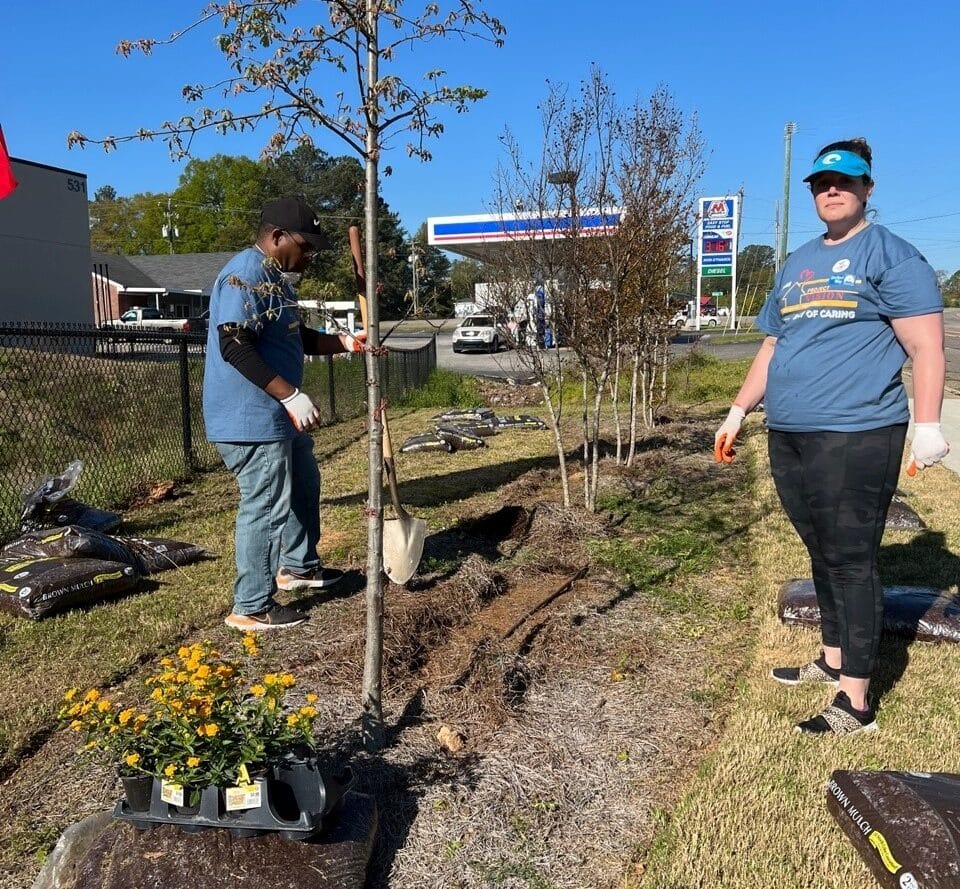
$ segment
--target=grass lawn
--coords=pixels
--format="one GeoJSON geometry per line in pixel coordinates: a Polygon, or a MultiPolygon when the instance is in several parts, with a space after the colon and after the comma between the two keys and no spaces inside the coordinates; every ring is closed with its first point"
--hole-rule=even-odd
{"type": "MultiPolygon", "coordinates": [[[[419,886],[660,889],[867,888],[876,884],[826,810],[823,790],[833,768],[869,768],[960,771],[955,727],[960,723],[960,651],[950,646],[885,642],[879,734],[818,742],[792,735],[792,723],[819,710],[828,696],[815,689],[785,689],[764,678],[772,666],[808,659],[818,644],[813,631],[782,627],[774,615],[781,581],[809,575],[801,546],[779,509],[767,472],[762,425],[755,419],[733,467],[717,467],[708,459],[713,432],[750,362],[722,362],[694,352],[671,374],[671,423],[646,435],[635,471],[609,473],[596,522],[575,510],[534,546],[488,553],[480,574],[513,593],[474,603],[470,521],[494,515],[505,505],[558,500],[549,433],[510,433],[471,453],[399,455],[400,498],[430,529],[419,588],[387,588],[387,718],[399,726],[409,701],[421,701],[423,715],[406,727],[383,773],[383,829],[392,865],[391,889],[419,886]],[[484,625],[510,627],[509,605],[524,606],[581,559],[589,560],[593,580],[523,633],[519,651],[483,634],[484,625]],[[462,760],[437,753],[433,739],[440,718],[463,726],[470,750],[462,760]],[[392,780],[418,815],[397,833],[392,780]],[[508,705],[490,690],[508,675],[523,704],[508,705]],[[435,677],[460,675],[471,669],[471,680],[452,687],[435,677]]],[[[26,886],[66,824],[115,800],[114,776],[77,758],[75,737],[57,727],[55,715],[67,687],[129,688],[180,642],[209,638],[222,645],[234,637],[221,624],[231,602],[235,484],[225,472],[210,472],[179,488],[177,498],[128,513],[126,531],[203,543],[219,558],[158,575],[139,594],[36,623],[0,614],[0,666],[9,678],[0,691],[0,886],[26,886]],[[37,786],[49,789],[36,804],[37,786]]],[[[353,734],[359,703],[367,441],[361,419],[318,431],[315,450],[323,472],[323,560],[353,570],[341,596],[320,601],[306,631],[265,640],[264,652],[321,690],[326,731],[333,740],[353,734]]],[[[938,468],[901,483],[910,503],[929,524],[928,533],[890,532],[884,542],[884,569],[896,581],[956,584],[960,534],[960,479],[938,468]]],[[[476,403],[481,391],[440,373],[426,396],[394,411],[390,422],[396,442],[424,428],[437,407],[476,403]]],[[[497,407],[500,413],[543,413],[534,407],[497,407]]],[[[568,445],[578,443],[574,417],[568,445]]]]}
{"type": "MultiPolygon", "coordinates": [[[[803,663],[818,651],[819,633],[783,626],[776,617],[777,590],[785,579],[810,576],[806,553],[781,510],[768,473],[764,437],[756,419],[742,457],[757,466],[755,500],[762,519],[752,531],[749,547],[762,610],[754,661],[739,680],[735,701],[719,744],[698,771],[654,847],[643,879],[634,884],[647,889],[754,889],[760,885],[785,889],[874,889],[876,882],[826,809],[825,786],[833,769],[960,772],[960,700],[955,693],[960,676],[960,648],[885,637],[876,687],[883,690],[879,706],[880,731],[874,735],[819,739],[791,734],[792,724],[815,713],[831,699],[831,690],[783,687],[767,678],[771,667],[803,663]]],[[[925,532],[887,531],[883,541],[881,571],[884,581],[939,586],[958,594],[960,543],[960,481],[953,472],[937,467],[912,479],[903,474],[900,489],[930,528],[925,532]]]]}

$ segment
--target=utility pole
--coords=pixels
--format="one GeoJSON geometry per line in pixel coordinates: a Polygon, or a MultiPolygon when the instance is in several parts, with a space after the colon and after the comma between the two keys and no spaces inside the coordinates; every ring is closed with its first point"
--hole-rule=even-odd
{"type": "Polygon", "coordinates": [[[412,270],[412,288],[411,293],[412,297],[413,317],[419,317],[419,272],[420,258],[418,246],[414,240],[411,247],[411,253],[408,260],[412,270]]]}
{"type": "Polygon", "coordinates": [[[788,122],[784,129],[785,150],[784,171],[783,204],[783,218],[778,255],[778,268],[783,264],[787,255],[787,248],[789,221],[789,201],[791,166],[792,137],[796,130],[796,123],[788,122]]]}
{"type": "Polygon", "coordinates": [[[169,241],[169,252],[171,255],[175,253],[174,246],[174,240],[179,237],[179,231],[176,222],[178,218],[178,214],[174,213],[172,207],[172,198],[168,197],[165,213],[165,222],[162,228],[162,236],[169,241]]]}
{"type": "Polygon", "coordinates": [[[780,253],[779,249],[780,241],[780,206],[779,201],[775,202],[774,225],[774,273],[777,274],[780,268],[780,253]]]}

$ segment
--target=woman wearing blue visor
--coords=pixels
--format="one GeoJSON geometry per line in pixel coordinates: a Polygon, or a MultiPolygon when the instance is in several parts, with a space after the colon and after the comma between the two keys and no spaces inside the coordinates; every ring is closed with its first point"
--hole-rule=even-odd
{"type": "Polygon", "coordinates": [[[796,725],[797,732],[846,734],[876,730],[875,712],[868,693],[882,632],[883,600],[876,559],[901,463],[910,411],[900,372],[908,356],[912,361],[915,427],[910,463],[920,470],[940,461],[950,450],[939,427],[945,372],[942,302],[933,269],[913,246],[865,217],[874,186],[871,149],[863,139],[832,142],[820,151],[807,178],[817,211],[827,230],[789,255],[756,322],[766,336],[727,417],[716,435],[716,458],[729,462],[743,417],[763,399],[767,417],[771,471],[785,511],[809,551],[821,618],[823,651],[807,665],[773,669],[772,678],[789,686],[809,682],[839,686],[833,702],[821,713],[796,725]]]}

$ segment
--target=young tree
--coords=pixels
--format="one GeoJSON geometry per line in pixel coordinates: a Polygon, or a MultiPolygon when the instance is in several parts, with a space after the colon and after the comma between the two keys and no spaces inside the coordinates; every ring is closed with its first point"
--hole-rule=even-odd
{"type": "Polygon", "coordinates": [[[325,21],[291,24],[298,13],[298,0],[213,0],[195,21],[163,41],[150,38],[120,43],[118,50],[125,55],[137,50],[150,55],[158,46],[178,42],[186,33],[207,24],[220,23],[217,44],[231,70],[227,77],[214,83],[187,85],[183,97],[197,106],[195,113],[126,135],[92,141],[79,132],[68,135],[69,145],[98,141],[108,150],[127,140],[164,137],[174,156],[188,155],[192,138],[200,131],[235,132],[266,124],[275,128],[264,149],[267,156],[277,156],[292,143],[312,144],[315,131],[323,129],[348,146],[364,163],[364,226],[366,295],[370,328],[367,353],[369,454],[368,480],[367,635],[363,690],[364,730],[368,743],[374,743],[382,720],[381,682],[383,585],[382,566],[382,436],[379,364],[378,254],[379,166],[391,136],[406,132],[408,154],[430,160],[429,139],[444,132],[439,114],[447,107],[462,113],[486,91],[471,85],[449,85],[444,70],[427,70],[418,80],[404,74],[417,47],[442,38],[483,39],[500,46],[505,29],[498,19],[481,9],[482,0],[455,0],[425,3],[407,15],[403,0],[331,0],[308,7],[325,11],[325,21]],[[214,97],[223,101],[219,108],[207,103],[214,97]]]}
{"type": "MultiPolygon", "coordinates": [[[[496,269],[498,308],[508,315],[515,301],[541,281],[549,292],[548,311],[539,316],[535,301],[521,301],[537,328],[545,326],[574,354],[582,388],[583,472],[584,506],[594,510],[599,477],[600,423],[603,400],[610,389],[617,440],[617,459],[622,459],[619,381],[624,360],[633,361],[633,381],[630,392],[630,461],[633,453],[638,415],[649,426],[653,421],[654,375],[665,366],[667,352],[668,280],[694,221],[694,187],[703,169],[702,144],[695,122],[686,120],[664,88],[658,88],[648,100],[621,107],[603,75],[596,70],[573,98],[563,86],[553,85],[541,108],[544,135],[538,157],[528,161],[520,144],[508,133],[503,137],[509,157],[499,172],[493,206],[505,217],[514,212],[527,221],[523,235],[511,239],[496,269]]],[[[565,505],[570,501],[561,428],[563,363],[546,360],[539,328],[535,337],[521,337],[518,346],[523,361],[540,382],[556,440],[565,505]]]]}

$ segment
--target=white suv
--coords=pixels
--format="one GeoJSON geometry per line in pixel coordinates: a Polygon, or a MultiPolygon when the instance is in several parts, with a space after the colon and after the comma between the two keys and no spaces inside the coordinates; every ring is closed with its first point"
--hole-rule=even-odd
{"type": "Polygon", "coordinates": [[[486,351],[492,353],[497,353],[504,339],[504,332],[501,326],[496,323],[493,315],[485,314],[474,314],[464,318],[453,332],[452,341],[453,352],[457,353],[470,350],[486,351]]]}

